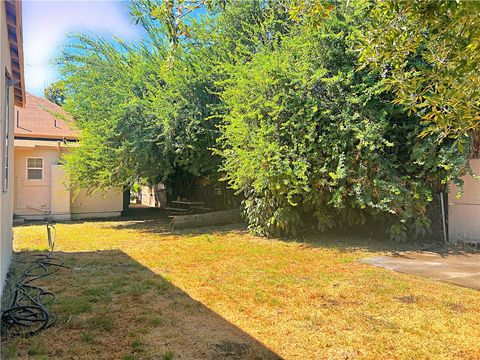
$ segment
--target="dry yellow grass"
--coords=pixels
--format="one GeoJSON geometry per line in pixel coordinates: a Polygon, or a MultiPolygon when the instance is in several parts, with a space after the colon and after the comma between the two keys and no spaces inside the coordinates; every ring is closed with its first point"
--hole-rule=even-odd
{"type": "MultiPolygon", "coordinates": [[[[113,221],[58,224],[57,249],[65,261],[73,267],[48,279],[44,285],[58,294],[58,302],[54,310],[61,316],[54,327],[33,338],[9,340],[3,344],[3,357],[62,359],[269,359],[480,359],[480,295],[477,291],[427,279],[375,268],[356,260],[384,253],[372,242],[359,242],[347,239],[321,238],[295,242],[259,238],[239,230],[218,229],[197,234],[168,232],[163,222],[149,221],[113,221]]],[[[42,226],[15,227],[15,251],[20,252],[45,248],[45,234],[42,226]]]]}

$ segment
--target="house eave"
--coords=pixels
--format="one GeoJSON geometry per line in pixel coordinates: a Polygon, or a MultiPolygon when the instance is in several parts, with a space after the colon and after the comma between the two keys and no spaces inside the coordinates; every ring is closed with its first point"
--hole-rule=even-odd
{"type": "Polygon", "coordinates": [[[14,141],[14,149],[36,149],[40,148],[47,149],[59,149],[60,147],[63,149],[70,148],[74,146],[78,146],[76,142],[69,142],[65,143],[60,140],[55,141],[46,139],[33,139],[25,138],[21,139],[15,138],[14,141]]]}
{"type": "Polygon", "coordinates": [[[14,85],[14,96],[15,106],[24,107],[25,103],[24,63],[23,48],[22,16],[22,4],[20,0],[5,0],[5,7],[7,27],[10,50],[11,68],[12,74],[11,74],[14,85]]]}

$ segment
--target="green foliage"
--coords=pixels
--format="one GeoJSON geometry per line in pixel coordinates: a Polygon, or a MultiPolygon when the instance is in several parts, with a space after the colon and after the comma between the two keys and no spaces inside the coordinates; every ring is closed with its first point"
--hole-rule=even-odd
{"type": "Polygon", "coordinates": [[[315,221],[320,229],[363,224],[368,218],[384,222],[392,238],[399,239],[422,234],[429,225],[425,207],[432,199],[433,192],[443,189],[448,182],[455,179],[464,172],[464,153],[459,153],[453,140],[438,144],[432,136],[419,137],[427,127],[414,115],[409,116],[391,102],[392,98],[384,89],[381,77],[373,72],[357,71],[357,53],[352,50],[348,40],[363,17],[363,13],[353,13],[350,9],[338,7],[318,28],[310,26],[309,22],[291,28],[288,34],[272,34],[271,41],[251,55],[251,61],[225,65],[224,69],[229,75],[223,83],[222,99],[225,105],[219,151],[224,160],[222,169],[232,187],[245,195],[245,209],[250,228],[259,234],[268,235],[290,234],[310,220],[315,221]]]}
{"type": "MultiPolygon", "coordinates": [[[[458,180],[467,170],[468,134],[478,116],[478,88],[473,70],[475,55],[462,62],[461,58],[476,36],[465,11],[457,13],[464,3],[452,7],[449,14],[457,14],[460,22],[448,31],[465,30],[447,55],[450,66],[444,67],[428,54],[439,54],[441,41],[450,41],[439,33],[440,26],[432,19],[423,24],[415,42],[385,26],[388,36],[384,39],[377,34],[369,41],[362,31],[372,32],[381,14],[396,8],[390,2],[374,3],[359,0],[354,2],[248,1],[239,3],[208,2],[215,11],[197,20],[182,16],[192,12],[206,1],[182,2],[137,0],[131,6],[133,18],[147,30],[149,37],[133,46],[118,39],[108,40],[80,35],[73,38],[60,60],[65,98],[64,108],[74,117],[82,135],[80,143],[66,158],[72,184],[92,191],[109,187],[163,181],[177,186],[190,183],[195,175],[213,179],[223,176],[235,190],[243,195],[248,224],[254,232],[265,235],[294,234],[302,226],[314,224],[320,229],[361,225],[369,221],[382,222],[392,238],[399,239],[423,234],[430,224],[425,209],[437,191],[444,191],[449,182],[458,180]],[[400,39],[399,58],[387,40],[400,39]],[[465,92],[473,101],[459,95],[462,85],[469,86],[465,92]],[[422,91],[421,98],[410,100],[416,91],[422,91]],[[444,90],[451,81],[451,94],[444,90]]],[[[417,16],[407,9],[422,9],[421,3],[400,2],[396,11],[406,11],[406,26],[417,16]]],[[[437,15],[446,10],[441,5],[432,5],[437,15]]],[[[452,21],[446,14],[442,21],[452,21]]]]}
{"type": "Polygon", "coordinates": [[[216,179],[219,160],[210,150],[215,144],[218,134],[216,114],[219,102],[217,82],[225,77],[219,64],[237,61],[267,37],[266,30],[260,31],[254,26],[262,15],[259,3],[252,3],[243,7],[232,6],[214,20],[206,16],[200,24],[193,21],[189,24],[189,30],[193,35],[179,46],[171,48],[161,19],[150,16],[150,2],[139,1],[133,3],[132,10],[141,24],[148,31],[149,37],[136,45],[128,44],[119,39],[108,40],[81,35],[75,35],[59,60],[66,96],[65,108],[76,121],[76,125],[81,131],[81,142],[64,158],[72,185],[92,191],[106,189],[112,186],[128,186],[140,178],[146,183],[162,181],[172,184],[189,183],[194,176],[201,176],[216,179]],[[261,31],[263,38],[254,38],[261,31]]]}
{"type": "Polygon", "coordinates": [[[162,355],[162,359],[165,360],[172,360],[174,357],[174,352],[172,350],[168,350],[162,355]]]}
{"type": "Polygon", "coordinates": [[[60,106],[63,106],[65,102],[65,85],[63,81],[58,81],[50,85],[44,90],[44,94],[45,98],[54,103],[60,106]]]}
{"type": "Polygon", "coordinates": [[[187,54],[179,49],[175,54],[175,66],[171,66],[170,61],[166,56],[167,46],[160,47],[159,39],[152,36],[152,42],[135,46],[127,44],[120,40],[110,41],[77,35],[60,60],[67,93],[65,108],[76,120],[76,124],[82,134],[80,143],[65,158],[72,185],[93,190],[109,188],[113,185],[127,186],[140,177],[148,183],[167,180],[179,169],[191,176],[208,175],[214,173],[216,161],[208,149],[215,143],[215,124],[206,120],[211,114],[207,105],[215,102],[215,96],[208,92],[208,73],[202,72],[189,59],[194,53],[187,54]]]}
{"type": "Polygon", "coordinates": [[[165,34],[175,49],[181,41],[190,36],[190,30],[189,21],[196,10],[203,8],[211,10],[215,8],[224,8],[229,0],[137,0],[132,3],[131,8],[131,13],[137,24],[140,23],[144,25],[147,30],[151,31],[156,29],[152,26],[152,19],[158,21],[163,29],[165,34]]]}
{"type": "Polygon", "coordinates": [[[95,339],[94,335],[90,332],[86,332],[81,334],[80,339],[81,341],[87,344],[91,344],[93,343],[95,339]]]}
{"type": "Polygon", "coordinates": [[[67,97],[64,107],[72,116],[81,132],[81,142],[65,158],[72,184],[78,187],[93,190],[109,188],[113,185],[124,186],[139,176],[150,179],[156,179],[160,170],[169,171],[170,167],[162,155],[162,148],[157,145],[156,141],[158,128],[154,118],[149,111],[149,86],[157,77],[155,62],[162,54],[152,52],[144,46],[134,48],[118,39],[114,42],[77,35],[66,49],[60,61],[67,97]]]}
{"type": "MultiPolygon", "coordinates": [[[[424,0],[399,1],[371,1],[371,9],[368,13],[367,19],[357,33],[362,51],[361,60],[365,64],[382,70],[387,88],[395,92],[395,101],[409,111],[417,113],[427,125],[421,135],[434,134],[439,140],[448,137],[465,140],[465,135],[480,127],[480,1],[424,0]]],[[[465,141],[459,141],[460,152],[467,145],[465,141]]]]}
{"type": "Polygon", "coordinates": [[[107,314],[97,314],[93,317],[91,317],[87,319],[87,327],[92,330],[97,330],[101,331],[110,332],[113,330],[115,321],[113,317],[107,314]]]}

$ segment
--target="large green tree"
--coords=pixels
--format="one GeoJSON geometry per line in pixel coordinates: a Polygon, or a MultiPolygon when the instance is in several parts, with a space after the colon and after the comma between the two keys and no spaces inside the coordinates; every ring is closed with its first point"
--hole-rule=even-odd
{"type": "MultiPolygon", "coordinates": [[[[132,13],[139,24],[143,26],[149,36],[136,44],[129,44],[117,38],[112,39],[94,38],[81,34],[73,37],[59,61],[66,100],[65,108],[76,120],[77,126],[81,132],[81,142],[65,158],[73,185],[92,190],[103,189],[113,186],[127,185],[140,178],[148,182],[187,180],[197,176],[216,179],[219,157],[212,153],[218,134],[218,111],[220,103],[218,94],[221,90],[217,83],[225,77],[220,64],[245,58],[261,39],[250,38],[261,32],[265,38],[268,30],[259,30],[263,12],[259,2],[249,3],[242,7],[232,6],[212,18],[206,15],[199,21],[190,18],[188,25],[189,36],[179,35],[175,40],[164,18],[165,6],[178,14],[179,10],[165,3],[139,0],[132,3],[132,13]]],[[[195,6],[182,3],[178,5],[193,10],[200,2],[195,6]]]]}
{"type": "Polygon", "coordinates": [[[152,50],[144,46],[131,46],[118,39],[110,41],[78,34],[65,50],[60,62],[65,88],[66,100],[64,107],[72,116],[81,133],[80,143],[65,158],[72,183],[78,187],[96,190],[116,186],[126,185],[138,176],[151,180],[170,170],[169,164],[163,155],[163,148],[157,144],[158,124],[150,112],[149,102],[150,88],[161,83],[158,64],[165,56],[159,49],[152,50]]]}
{"type": "Polygon", "coordinates": [[[468,143],[468,134],[480,127],[480,2],[465,0],[420,0],[400,1],[389,0],[368,2],[369,10],[366,14],[365,21],[357,33],[362,53],[360,59],[362,63],[379,69],[384,77],[386,86],[395,93],[395,102],[402,105],[407,111],[418,113],[427,126],[421,135],[434,134],[440,142],[445,137],[458,139],[460,149],[468,143]]]}

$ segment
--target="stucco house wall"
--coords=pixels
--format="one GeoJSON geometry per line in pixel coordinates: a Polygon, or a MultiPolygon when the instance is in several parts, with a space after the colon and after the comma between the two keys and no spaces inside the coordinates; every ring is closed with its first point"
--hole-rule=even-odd
{"type": "MultiPolygon", "coordinates": [[[[58,142],[53,141],[50,148],[45,145],[46,141],[25,140],[15,141],[15,189],[14,214],[29,220],[39,220],[43,218],[42,210],[52,211],[50,217],[57,221],[64,220],[120,216],[123,209],[123,192],[117,188],[113,188],[104,193],[95,193],[90,196],[83,189],[77,193],[68,187],[68,179],[59,162],[59,151],[56,147],[58,142]],[[27,158],[43,158],[43,180],[28,180],[27,175],[27,158]]],[[[63,148],[60,152],[60,157],[68,149],[63,148]]]]}
{"type": "Polygon", "coordinates": [[[15,184],[14,211],[15,215],[23,216],[24,215],[35,215],[40,216],[42,213],[32,208],[47,210],[51,208],[51,165],[58,165],[58,153],[56,149],[35,148],[27,149],[15,146],[15,184]],[[44,163],[43,180],[27,180],[27,158],[42,158],[44,163]]]}
{"type": "Polygon", "coordinates": [[[85,190],[81,190],[77,195],[72,197],[71,208],[72,219],[111,217],[120,216],[123,209],[123,191],[119,188],[113,188],[103,193],[94,193],[93,195],[89,196],[85,190]]]}
{"type": "MultiPolygon", "coordinates": [[[[449,216],[449,241],[455,243],[459,242],[476,243],[480,243],[480,181],[475,179],[472,176],[468,175],[463,178],[464,182],[463,194],[457,199],[458,189],[452,184],[450,189],[448,210],[449,216]]],[[[470,163],[475,175],[480,175],[480,159],[471,159],[470,163]]]]}
{"type": "Polygon", "coordinates": [[[3,171],[4,149],[3,142],[7,137],[4,129],[6,120],[8,134],[7,151],[8,156],[7,187],[3,189],[3,174],[1,177],[2,186],[0,189],[0,296],[1,296],[9,267],[12,251],[12,243],[13,237],[12,230],[13,208],[14,180],[13,182],[14,173],[13,169],[14,165],[13,159],[14,153],[13,149],[14,127],[14,105],[23,106],[23,64],[21,18],[21,2],[10,2],[0,1],[0,66],[2,71],[0,78],[0,136],[1,142],[0,151],[1,167],[3,171]],[[6,84],[7,80],[5,74],[7,74],[13,80],[14,84],[6,84]],[[8,117],[6,117],[6,101],[7,90],[9,99],[8,104],[8,117]],[[8,33],[9,28],[11,33],[16,34],[9,38],[8,33]],[[9,23],[7,26],[7,12],[8,11],[9,23]]]}
{"type": "MultiPolygon", "coordinates": [[[[13,202],[12,189],[10,185],[6,193],[0,190],[0,230],[1,252],[1,288],[3,289],[4,280],[8,271],[12,249],[12,200],[13,202]]],[[[10,52],[7,31],[5,8],[5,4],[2,0],[1,5],[1,24],[0,28],[1,44],[1,68],[3,72],[6,68],[8,73],[11,73],[10,58],[10,52]]],[[[4,101],[5,97],[5,76],[0,76],[0,114],[1,124],[3,125],[4,115],[6,110],[4,101]]],[[[13,114],[11,114],[9,120],[10,134],[13,134],[13,114]]],[[[10,105],[13,106],[13,92],[10,88],[10,105]]],[[[3,139],[4,135],[4,128],[0,125],[0,138],[3,139]]],[[[0,146],[0,159],[4,159],[3,146],[0,146]]],[[[10,160],[12,155],[12,145],[8,148],[10,160]]],[[[8,175],[13,174],[10,166],[8,175]]]]}

